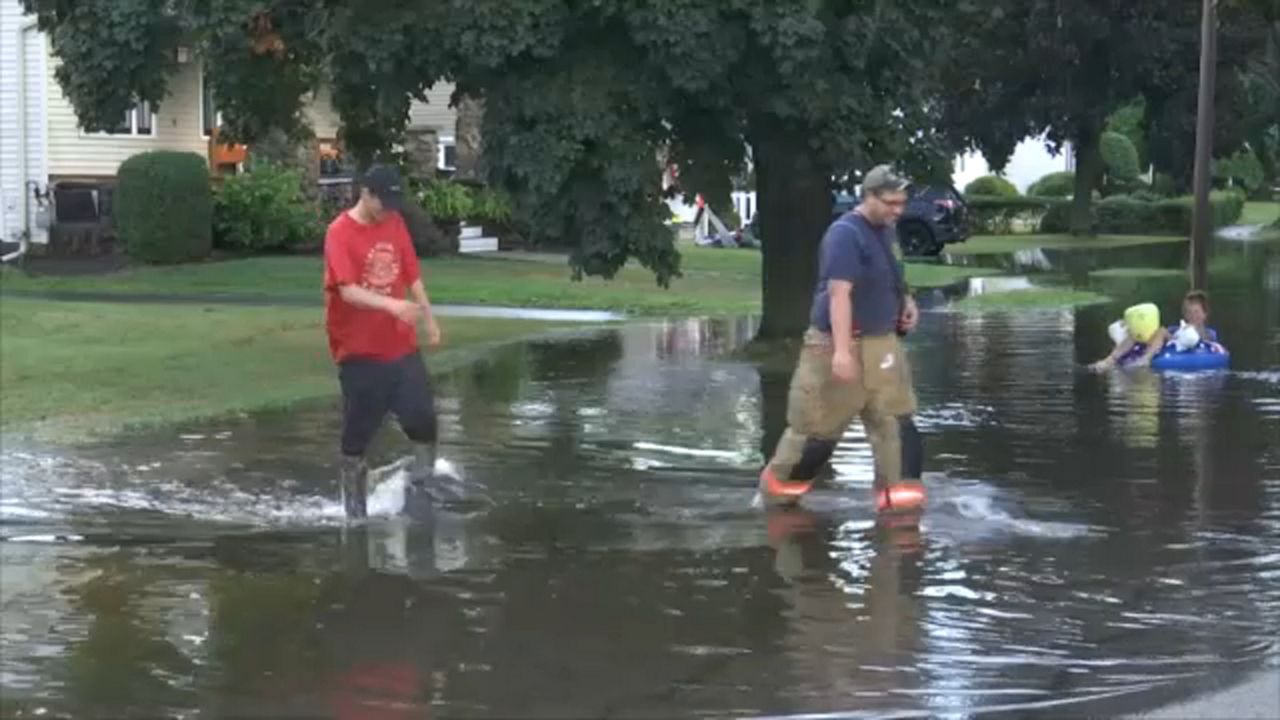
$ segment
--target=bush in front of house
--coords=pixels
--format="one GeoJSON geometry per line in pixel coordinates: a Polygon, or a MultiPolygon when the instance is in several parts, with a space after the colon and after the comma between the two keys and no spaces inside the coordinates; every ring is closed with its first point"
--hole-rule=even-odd
{"type": "Polygon", "coordinates": [[[1055,197],[1062,198],[1071,197],[1074,193],[1074,173],[1067,171],[1050,173],[1033,182],[1028,188],[1027,195],[1033,197],[1055,197]]]}
{"type": "Polygon", "coordinates": [[[213,202],[209,181],[209,170],[205,158],[195,153],[161,150],[137,154],[124,161],[117,172],[118,183],[114,195],[114,219],[119,237],[131,257],[149,263],[176,263],[205,258],[211,253],[213,202]]]}
{"type": "Polygon", "coordinates": [[[304,193],[302,173],[274,164],[259,161],[248,173],[227,177],[216,194],[214,212],[215,244],[222,249],[241,252],[268,252],[290,250],[321,243],[324,231],[318,208],[304,193]]]}
{"type": "Polygon", "coordinates": [[[1016,186],[1006,179],[996,175],[987,175],[975,179],[966,185],[964,192],[964,196],[1001,197],[1016,197],[1020,195],[1016,186]]]}

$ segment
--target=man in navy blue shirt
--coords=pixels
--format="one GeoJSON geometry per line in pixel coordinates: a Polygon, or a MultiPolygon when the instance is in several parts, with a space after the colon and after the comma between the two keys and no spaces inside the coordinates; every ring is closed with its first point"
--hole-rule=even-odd
{"type": "Polygon", "coordinates": [[[803,348],[790,388],[787,427],[758,484],[763,499],[770,504],[791,504],[807,493],[853,418],[862,418],[875,458],[875,489],[877,510],[918,511],[924,502],[922,475],[923,453],[919,434],[911,418],[917,405],[909,365],[900,337],[915,327],[919,313],[906,285],[894,246],[894,226],[906,206],[908,181],[886,165],[874,167],[864,178],[861,203],[830,225],[821,243],[819,276],[803,348]]]}

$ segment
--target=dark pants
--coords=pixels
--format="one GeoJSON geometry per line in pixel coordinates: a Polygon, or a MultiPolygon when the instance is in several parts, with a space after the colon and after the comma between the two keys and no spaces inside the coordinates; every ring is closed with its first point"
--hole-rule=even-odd
{"type": "Polygon", "coordinates": [[[349,358],[339,365],[339,378],[343,395],[343,426],[341,442],[342,454],[349,456],[362,456],[389,411],[394,412],[403,431],[411,440],[421,443],[434,443],[437,438],[437,422],[430,378],[421,354],[416,350],[396,360],[384,361],[365,358],[349,358]]]}

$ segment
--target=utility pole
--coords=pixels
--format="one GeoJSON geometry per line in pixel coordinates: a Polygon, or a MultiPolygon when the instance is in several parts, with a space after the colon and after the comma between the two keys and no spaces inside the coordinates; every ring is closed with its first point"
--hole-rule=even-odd
{"type": "Polygon", "coordinates": [[[1190,255],[1190,273],[1191,287],[1199,289],[1207,289],[1207,255],[1213,227],[1209,201],[1214,125],[1214,103],[1216,79],[1217,35],[1217,0],[1203,0],[1198,105],[1193,191],[1195,198],[1190,255]]]}

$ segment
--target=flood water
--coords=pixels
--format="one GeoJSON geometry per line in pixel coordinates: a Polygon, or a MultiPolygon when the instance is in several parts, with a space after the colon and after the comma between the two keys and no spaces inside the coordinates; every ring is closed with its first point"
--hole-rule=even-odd
{"type": "MultiPolygon", "coordinates": [[[[765,513],[752,506],[756,472],[782,428],[790,364],[738,352],[756,327],[752,318],[640,323],[515,345],[439,380],[444,456],[457,474],[492,500],[440,508],[431,522],[409,523],[396,515],[404,441],[389,425],[376,447],[383,477],[367,527],[345,528],[336,498],[336,406],[333,402],[132,436],[69,453],[5,445],[0,479],[0,685],[4,716],[633,717],[744,716],[964,716],[992,710],[1047,716],[1127,713],[1276,661],[1280,634],[1280,252],[1274,244],[1225,245],[1214,262],[1212,321],[1234,354],[1230,373],[1089,375],[1080,366],[1109,350],[1105,327],[1131,302],[1152,299],[1171,311],[1184,288],[1182,279],[1093,280],[1120,296],[1115,304],[1075,310],[967,313],[940,307],[926,312],[911,344],[926,444],[930,505],[918,533],[879,531],[872,522],[869,449],[856,423],[837,452],[833,477],[796,513],[765,513]]],[[[1138,259],[1160,267],[1184,262],[1156,250],[1138,259]]]]}

